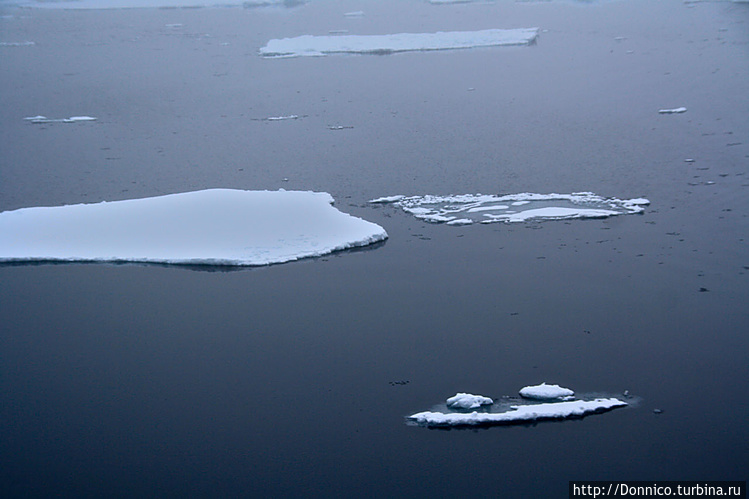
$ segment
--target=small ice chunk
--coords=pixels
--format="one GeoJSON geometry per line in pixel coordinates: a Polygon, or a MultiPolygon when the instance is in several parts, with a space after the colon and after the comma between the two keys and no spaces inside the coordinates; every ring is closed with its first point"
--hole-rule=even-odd
{"type": "Polygon", "coordinates": [[[495,402],[490,398],[479,395],[475,395],[466,393],[457,393],[456,395],[447,399],[446,402],[447,406],[454,409],[475,409],[484,405],[490,405],[495,402]]]}
{"type": "Polygon", "coordinates": [[[370,200],[369,202],[372,203],[384,203],[382,204],[392,203],[400,200],[406,197],[405,195],[394,195],[392,196],[382,197],[370,200]]]}
{"type": "Polygon", "coordinates": [[[424,33],[406,33],[379,35],[326,35],[322,36],[304,35],[293,38],[273,39],[258,51],[262,57],[272,57],[316,56],[345,53],[354,54],[386,54],[409,51],[426,51],[514,45],[528,45],[534,42],[538,35],[538,28],[523,28],[519,29],[491,29],[475,31],[467,31],[424,33]]]}
{"type": "Polygon", "coordinates": [[[446,413],[425,411],[407,417],[420,425],[434,427],[482,426],[524,423],[532,421],[567,419],[582,417],[586,415],[600,413],[627,406],[627,403],[615,398],[599,398],[589,401],[571,401],[526,405],[511,406],[511,410],[499,413],[476,412],[466,413],[446,413]]]}
{"type": "Polygon", "coordinates": [[[660,109],[658,112],[661,114],[678,114],[683,113],[687,111],[687,107],[678,107],[680,108],[666,109],[660,109]]]}
{"type": "Polygon", "coordinates": [[[51,119],[44,116],[38,115],[40,116],[27,117],[23,119],[29,121],[35,124],[58,123],[73,123],[77,122],[94,121],[98,119],[90,116],[74,116],[67,118],[59,118],[51,119]]]}
{"type": "Polygon", "coordinates": [[[519,393],[522,397],[531,399],[542,400],[567,400],[574,397],[574,391],[570,389],[561,387],[558,385],[548,385],[545,383],[533,386],[527,386],[521,389],[519,393]]]}
{"type": "Polygon", "coordinates": [[[25,41],[23,42],[0,42],[0,47],[17,47],[34,46],[36,42],[30,41],[25,41]]]}
{"type": "Polygon", "coordinates": [[[299,116],[297,115],[288,115],[284,116],[274,116],[266,118],[267,121],[278,121],[291,120],[295,120],[299,118],[299,116]]]}
{"type": "Polygon", "coordinates": [[[351,12],[347,12],[343,14],[346,17],[352,18],[353,17],[363,17],[364,15],[364,11],[353,11],[351,12]]]}

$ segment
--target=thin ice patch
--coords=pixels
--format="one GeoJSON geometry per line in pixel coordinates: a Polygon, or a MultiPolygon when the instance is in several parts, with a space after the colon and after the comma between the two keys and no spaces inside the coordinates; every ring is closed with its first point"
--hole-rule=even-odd
{"type": "Polygon", "coordinates": [[[305,35],[292,38],[272,39],[258,51],[261,56],[273,58],[307,56],[323,56],[331,54],[389,54],[398,52],[443,50],[515,45],[528,45],[533,43],[538,35],[538,28],[521,28],[519,29],[491,29],[475,31],[424,33],[406,33],[375,35],[349,35],[321,36],[305,35]]]}
{"type": "Polygon", "coordinates": [[[433,223],[445,223],[449,225],[465,225],[473,223],[518,222],[533,220],[556,220],[580,218],[604,218],[617,215],[642,213],[649,200],[642,198],[624,200],[616,198],[605,198],[590,192],[579,192],[570,194],[548,194],[526,193],[499,196],[493,195],[472,194],[441,196],[432,195],[418,196],[389,196],[370,200],[370,203],[385,204],[392,204],[422,220],[433,223]]]}

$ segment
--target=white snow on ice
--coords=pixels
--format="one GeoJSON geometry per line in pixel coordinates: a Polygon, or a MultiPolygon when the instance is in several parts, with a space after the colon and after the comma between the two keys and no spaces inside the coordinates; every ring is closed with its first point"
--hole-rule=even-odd
{"type": "Polygon", "coordinates": [[[457,393],[456,395],[447,399],[446,403],[448,407],[456,409],[474,409],[484,405],[490,405],[495,402],[490,398],[479,395],[475,395],[466,393],[457,393]]]}
{"type": "Polygon", "coordinates": [[[511,424],[545,420],[551,420],[581,417],[586,415],[604,412],[620,407],[625,407],[629,404],[615,398],[599,398],[589,401],[569,401],[528,405],[521,405],[511,406],[511,410],[499,413],[474,412],[468,413],[446,413],[426,411],[410,415],[408,419],[420,425],[438,427],[493,425],[511,424]]]}
{"type": "Polygon", "coordinates": [[[678,107],[680,108],[666,109],[660,109],[658,112],[661,114],[678,114],[683,113],[687,111],[687,107],[678,107]]]}
{"type": "Polygon", "coordinates": [[[568,400],[574,397],[574,391],[570,389],[561,387],[558,385],[548,385],[545,383],[533,386],[527,386],[521,389],[519,393],[522,397],[531,399],[542,400],[568,400]]]}
{"type": "Polygon", "coordinates": [[[273,7],[278,6],[291,7],[303,4],[302,0],[65,0],[61,1],[37,0],[18,0],[13,3],[23,7],[32,8],[57,9],[84,9],[88,10],[109,9],[154,8],[184,8],[207,7],[234,7],[238,6],[251,7],[273,7]]]}
{"type": "Polygon", "coordinates": [[[601,218],[624,214],[640,213],[644,211],[644,206],[649,204],[649,200],[642,198],[624,200],[616,198],[605,198],[590,192],[580,192],[569,194],[548,194],[526,193],[506,195],[492,195],[472,194],[441,196],[435,195],[413,196],[389,196],[370,200],[370,203],[392,204],[420,219],[434,223],[446,223],[450,225],[464,225],[474,222],[486,223],[499,222],[522,222],[533,219],[546,220],[554,220],[578,218],[601,218]]]}
{"type": "Polygon", "coordinates": [[[227,189],[210,189],[141,199],[50,207],[31,207],[0,213],[0,262],[63,261],[121,261],[178,264],[243,265],[264,265],[323,255],[339,250],[368,245],[386,239],[388,234],[380,226],[341,212],[332,206],[333,198],[325,192],[277,191],[250,191],[227,189]]]}
{"type": "Polygon", "coordinates": [[[349,35],[321,36],[305,35],[293,38],[273,39],[258,51],[265,57],[325,56],[323,55],[344,53],[355,54],[385,54],[409,51],[424,51],[512,45],[527,45],[533,42],[538,34],[538,28],[525,28],[521,29],[490,29],[486,30],[427,33],[408,33],[377,35],[349,35]]]}
{"type": "Polygon", "coordinates": [[[98,119],[90,116],[74,116],[67,118],[51,119],[44,116],[38,115],[40,116],[27,117],[23,119],[31,122],[35,124],[56,123],[72,123],[79,122],[94,121],[98,119]]]}

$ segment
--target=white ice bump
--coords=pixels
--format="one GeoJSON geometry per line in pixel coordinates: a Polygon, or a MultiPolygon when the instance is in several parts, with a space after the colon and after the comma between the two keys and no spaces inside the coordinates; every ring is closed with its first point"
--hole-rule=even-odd
{"type": "Polygon", "coordinates": [[[561,387],[558,385],[548,385],[544,382],[539,385],[531,386],[527,386],[521,389],[519,393],[522,397],[531,399],[542,400],[567,400],[574,397],[574,391],[570,389],[561,387]]]}
{"type": "Polygon", "coordinates": [[[332,206],[333,198],[328,193],[293,191],[251,191],[228,189],[209,189],[141,199],[50,207],[25,208],[0,213],[0,262],[65,261],[117,261],[180,264],[239,265],[264,265],[323,255],[339,250],[368,245],[386,239],[388,234],[380,226],[341,212],[332,206]]]}
{"type": "Polygon", "coordinates": [[[447,399],[446,402],[447,406],[454,409],[461,409],[465,410],[470,409],[474,409],[486,405],[490,405],[494,403],[493,399],[479,395],[475,395],[467,393],[457,393],[456,395],[447,399]]]}

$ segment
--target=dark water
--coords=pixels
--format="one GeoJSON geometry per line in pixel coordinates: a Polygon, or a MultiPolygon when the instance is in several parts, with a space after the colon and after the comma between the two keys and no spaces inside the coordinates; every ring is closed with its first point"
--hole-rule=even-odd
{"type": "Polygon", "coordinates": [[[229,9],[81,12],[14,11],[1,25],[1,41],[33,40],[34,47],[4,47],[0,53],[0,209],[126,198],[218,186],[251,189],[311,189],[332,192],[340,209],[385,226],[391,239],[376,249],[229,273],[134,265],[0,266],[0,490],[4,496],[435,496],[566,497],[568,480],[745,480],[748,466],[749,295],[748,219],[749,8],[740,4],[623,1],[586,5],[563,3],[438,6],[406,1],[395,19],[384,2],[329,2],[276,11],[229,9]],[[583,190],[624,198],[646,196],[653,202],[644,214],[598,220],[459,227],[424,224],[392,207],[367,205],[367,199],[392,194],[571,192],[583,190]],[[629,389],[639,405],[580,420],[478,430],[431,430],[406,425],[403,417],[432,407],[460,390],[499,398],[543,381],[613,396],[629,389]],[[534,26],[549,30],[531,47],[372,57],[264,60],[254,54],[268,39],[345,28],[357,33],[534,26]],[[37,126],[21,119],[38,114],[57,117],[87,114],[99,117],[97,123],[37,126]],[[687,106],[685,115],[660,116],[658,108],[687,106]],[[267,123],[259,118],[301,114],[300,120],[267,123]],[[341,14],[365,9],[365,18],[351,20],[341,14]],[[180,35],[163,26],[184,23],[180,35]],[[355,127],[332,132],[329,124],[355,127]]]}

